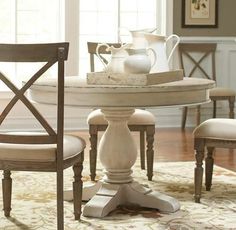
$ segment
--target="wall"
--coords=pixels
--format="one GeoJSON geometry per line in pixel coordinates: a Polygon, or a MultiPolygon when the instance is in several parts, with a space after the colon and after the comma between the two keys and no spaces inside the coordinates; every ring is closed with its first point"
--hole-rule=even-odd
{"type": "MultiPolygon", "coordinates": [[[[217,62],[216,69],[217,85],[221,87],[229,87],[236,90],[235,74],[236,72],[236,28],[235,23],[236,19],[236,15],[235,11],[236,7],[236,0],[218,0],[218,28],[181,28],[182,20],[182,0],[173,0],[173,32],[181,37],[181,42],[202,42],[206,43],[211,42],[217,43],[216,64],[217,62]]],[[[222,101],[221,103],[218,103],[218,110],[217,117],[228,117],[228,104],[222,101]]],[[[210,118],[211,114],[211,104],[206,104],[208,105],[203,106],[202,115],[202,120],[210,118]]],[[[190,126],[194,125],[194,110],[190,110],[190,116],[186,124],[190,126]]],[[[176,52],[173,62],[174,67],[178,68],[178,56],[176,52]]],[[[174,111],[173,117],[178,117],[178,112],[174,111]]],[[[175,123],[177,125],[177,119],[175,123]]]]}
{"type": "Polygon", "coordinates": [[[236,1],[234,0],[218,0],[218,28],[183,28],[181,27],[182,19],[182,0],[173,0],[174,4],[173,11],[173,32],[179,35],[180,36],[230,36],[236,36],[236,28],[235,24],[236,18],[236,1]]]}

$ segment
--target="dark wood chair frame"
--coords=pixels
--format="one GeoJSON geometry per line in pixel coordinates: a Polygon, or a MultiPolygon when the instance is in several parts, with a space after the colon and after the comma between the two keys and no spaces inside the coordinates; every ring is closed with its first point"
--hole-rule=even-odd
{"type": "MultiPolygon", "coordinates": [[[[177,46],[179,47],[180,66],[184,71],[184,76],[189,77],[192,77],[197,69],[200,70],[200,71],[205,78],[210,79],[216,81],[216,72],[215,59],[215,55],[217,44],[213,43],[181,43],[177,46]],[[211,56],[211,60],[212,64],[211,67],[212,75],[208,74],[201,65],[203,62],[210,54],[211,56]],[[189,74],[186,76],[186,74],[184,62],[184,57],[191,61],[193,64],[193,66],[189,74]],[[192,53],[201,53],[202,55],[200,59],[196,60],[192,53]]],[[[234,111],[235,95],[233,96],[224,95],[216,96],[211,96],[210,94],[210,98],[213,103],[213,118],[216,118],[217,102],[219,100],[228,100],[229,106],[229,118],[234,118],[234,111]]],[[[181,126],[183,130],[185,128],[186,122],[187,117],[188,107],[184,107],[183,110],[181,126]]],[[[201,108],[199,104],[197,107],[196,122],[198,126],[200,123],[200,117],[201,115],[200,110],[201,108]]]]}
{"type": "Polygon", "coordinates": [[[29,171],[52,172],[56,172],[57,178],[57,229],[64,229],[63,192],[63,170],[73,165],[74,177],[73,187],[74,205],[74,211],[75,219],[80,219],[81,211],[82,189],[81,173],[84,153],[77,154],[71,158],[63,160],[63,147],[64,125],[64,63],[67,59],[68,53],[69,43],[53,43],[49,44],[0,44],[0,62],[46,62],[46,64],[41,68],[19,89],[12,83],[8,79],[4,74],[0,72],[0,78],[14,94],[14,95],[3,111],[0,116],[0,125],[2,123],[18,100],[22,102],[31,112],[33,115],[40,123],[45,130],[45,135],[14,135],[3,133],[0,134],[0,143],[23,144],[56,144],[57,148],[56,160],[51,162],[41,161],[33,162],[35,161],[0,160],[0,168],[3,172],[4,177],[2,181],[3,191],[3,209],[6,217],[10,217],[12,186],[11,171],[29,171]],[[40,76],[56,63],[58,64],[58,74],[57,78],[58,82],[57,105],[57,126],[55,131],[52,127],[24,94],[36,80],[40,78],[40,76]]]}
{"type": "MultiPolygon", "coordinates": [[[[145,132],[146,134],[146,141],[147,145],[146,154],[147,170],[147,174],[148,180],[152,181],[153,174],[153,170],[154,152],[153,148],[155,129],[155,125],[128,125],[130,131],[136,131],[140,132],[140,157],[141,169],[145,169],[145,132]]],[[[97,140],[99,131],[105,131],[108,125],[89,125],[90,142],[91,146],[90,149],[90,172],[91,180],[94,181],[96,176],[97,151],[97,140]]],[[[90,68],[91,72],[95,72],[95,54],[97,57],[96,48],[99,43],[95,42],[87,42],[88,50],[90,57],[90,68]]],[[[106,58],[101,55],[109,55],[111,52],[107,51],[105,46],[101,46],[99,50],[100,57],[103,59],[104,63],[108,63],[107,62],[106,58]]],[[[110,46],[113,46],[117,48],[122,45],[119,43],[106,43],[110,46]]]]}
{"type": "Polygon", "coordinates": [[[207,138],[195,138],[194,141],[195,156],[196,162],[196,166],[194,172],[194,179],[195,191],[194,195],[195,201],[196,203],[200,203],[201,193],[202,187],[203,169],[202,164],[203,166],[203,161],[205,158],[205,183],[206,191],[210,191],[211,190],[212,182],[212,178],[214,161],[213,154],[215,150],[215,148],[225,148],[234,149],[236,146],[236,141],[234,140],[221,139],[207,138]],[[206,151],[206,156],[205,154],[206,151]]]}

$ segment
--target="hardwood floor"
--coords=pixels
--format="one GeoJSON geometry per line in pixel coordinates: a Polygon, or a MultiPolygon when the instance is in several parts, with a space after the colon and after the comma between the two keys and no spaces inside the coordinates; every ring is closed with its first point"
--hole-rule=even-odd
{"type": "MultiPolygon", "coordinates": [[[[193,147],[193,138],[192,133],[193,129],[187,128],[183,131],[179,128],[160,128],[156,130],[155,139],[154,143],[155,157],[155,161],[161,161],[159,162],[170,161],[195,161],[193,147]]],[[[214,156],[216,166],[217,165],[231,170],[236,171],[236,150],[220,149],[216,149],[214,156]]],[[[75,132],[77,134],[85,139],[87,144],[86,150],[86,154],[88,157],[89,145],[89,136],[87,131],[75,132]]],[[[138,145],[139,139],[139,134],[132,132],[138,145]]],[[[99,137],[102,133],[101,131],[99,137]]]]}

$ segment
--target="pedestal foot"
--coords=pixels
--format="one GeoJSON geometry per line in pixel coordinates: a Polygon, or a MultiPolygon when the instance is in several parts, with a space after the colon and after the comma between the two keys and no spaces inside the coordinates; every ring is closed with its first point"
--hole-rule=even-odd
{"type": "MultiPolygon", "coordinates": [[[[89,184],[84,183],[83,189],[82,198],[83,201],[87,201],[91,199],[97,192],[100,188],[102,184],[100,181],[99,182],[93,183],[87,183],[89,184]]],[[[73,201],[73,191],[71,190],[67,190],[69,191],[64,191],[64,200],[67,201],[73,201]]]]}
{"type": "Polygon", "coordinates": [[[143,207],[155,208],[159,210],[160,212],[169,213],[175,212],[179,210],[180,206],[179,202],[174,198],[159,192],[155,191],[153,191],[149,188],[143,186],[136,182],[134,182],[127,185],[127,201],[131,202],[132,203],[137,204],[143,207]]]}
{"type": "Polygon", "coordinates": [[[115,184],[110,184],[104,183],[101,187],[95,196],[86,204],[84,208],[83,213],[84,216],[97,217],[103,217],[107,215],[119,205],[123,203],[123,199],[121,195],[122,191],[122,186],[115,184]]]}
{"type": "Polygon", "coordinates": [[[179,210],[180,206],[179,202],[175,199],[171,197],[161,193],[153,191],[149,188],[143,186],[136,182],[124,184],[118,184],[102,183],[101,187],[93,198],[85,205],[83,213],[84,216],[97,217],[103,217],[113,210],[119,205],[124,205],[132,203],[145,207],[153,208],[157,209],[161,212],[168,213],[175,212],[179,210]]]}

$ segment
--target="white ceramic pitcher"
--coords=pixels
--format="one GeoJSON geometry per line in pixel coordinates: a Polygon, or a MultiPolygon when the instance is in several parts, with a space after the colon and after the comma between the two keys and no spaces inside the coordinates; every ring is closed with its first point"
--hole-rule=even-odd
{"type": "Polygon", "coordinates": [[[144,38],[144,33],[150,33],[150,34],[156,30],[156,28],[145,28],[147,29],[134,30],[130,30],[130,31],[132,38],[132,48],[137,49],[144,49],[148,47],[148,43],[145,37],[144,38]]]}
{"type": "MultiPolygon", "coordinates": [[[[125,27],[121,27],[119,30],[123,29],[131,34],[132,40],[132,48],[135,49],[144,49],[148,47],[148,45],[147,41],[144,36],[144,33],[152,33],[157,29],[155,28],[145,28],[141,29],[129,30],[129,29],[125,27]]],[[[119,41],[122,42],[121,39],[121,37],[119,37],[119,41]]]]}
{"type": "Polygon", "coordinates": [[[144,36],[148,44],[148,47],[150,47],[155,50],[157,56],[156,61],[150,72],[153,73],[158,72],[162,72],[169,71],[169,62],[176,48],[180,41],[180,37],[174,34],[173,34],[168,37],[163,36],[155,34],[149,33],[143,33],[144,36]],[[166,44],[171,38],[175,38],[176,40],[174,45],[168,56],[167,57],[166,50],[166,44]]]}
{"type": "Polygon", "coordinates": [[[149,73],[152,67],[155,63],[156,55],[155,51],[151,48],[143,49],[138,49],[129,48],[127,51],[129,55],[125,60],[124,63],[124,67],[125,73],[136,74],[145,74],[149,73]],[[153,53],[154,57],[154,61],[152,64],[151,61],[150,57],[148,54],[150,50],[153,53]]]}
{"type": "Polygon", "coordinates": [[[131,44],[127,44],[123,45],[121,43],[121,47],[117,48],[113,46],[110,46],[106,43],[102,43],[98,45],[96,49],[96,53],[98,57],[104,66],[104,71],[108,72],[117,73],[124,73],[124,61],[128,54],[126,50],[128,48],[132,45],[131,44]],[[108,64],[105,63],[101,57],[99,50],[102,46],[107,46],[106,51],[111,52],[111,58],[108,64]]]}

